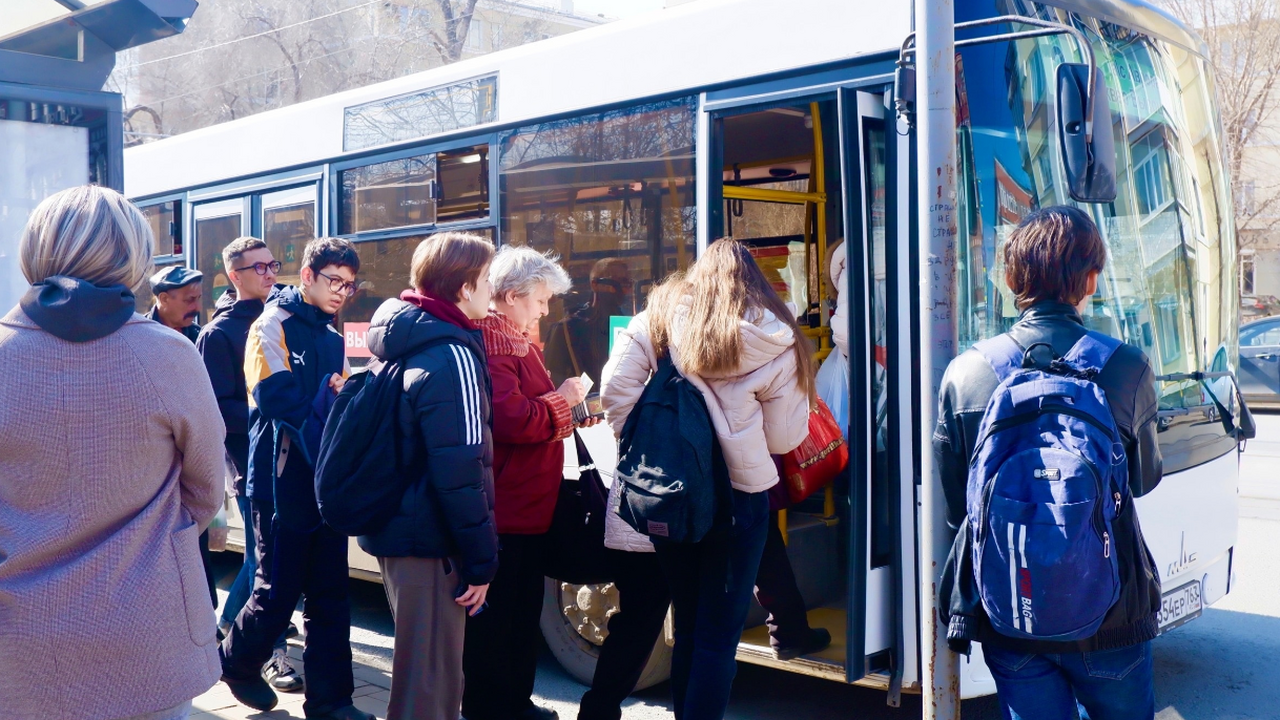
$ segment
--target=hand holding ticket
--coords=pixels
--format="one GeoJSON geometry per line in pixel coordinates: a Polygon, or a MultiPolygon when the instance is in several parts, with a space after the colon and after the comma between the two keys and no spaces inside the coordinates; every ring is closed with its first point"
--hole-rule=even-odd
{"type": "Polygon", "coordinates": [[[567,380],[566,384],[572,380],[580,383],[583,393],[583,399],[580,403],[574,404],[571,410],[573,420],[576,425],[594,424],[592,420],[603,416],[603,410],[601,406],[599,394],[589,394],[594,384],[592,380],[585,372],[578,378],[567,380]]]}

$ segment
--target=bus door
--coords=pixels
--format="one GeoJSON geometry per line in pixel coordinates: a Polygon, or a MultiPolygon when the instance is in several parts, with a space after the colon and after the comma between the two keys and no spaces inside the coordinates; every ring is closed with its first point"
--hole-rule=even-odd
{"type": "Polygon", "coordinates": [[[849,387],[849,498],[851,525],[847,539],[849,564],[847,681],[887,687],[892,705],[904,681],[914,683],[917,673],[915,651],[914,495],[911,420],[911,355],[908,343],[898,342],[911,336],[909,289],[905,286],[905,223],[900,221],[908,211],[904,172],[907,142],[894,131],[886,92],[844,88],[839,92],[841,160],[846,181],[843,196],[848,242],[846,251],[847,279],[839,293],[847,295],[849,387]]]}
{"type": "MultiPolygon", "coordinates": [[[[896,381],[910,385],[910,371],[900,378],[895,361],[898,303],[888,299],[902,289],[894,279],[898,247],[895,193],[886,192],[897,176],[898,137],[886,123],[883,92],[843,90],[799,99],[712,110],[709,114],[708,238],[730,237],[745,243],[784,301],[792,305],[826,368],[819,391],[848,426],[852,464],[845,478],[775,517],[812,627],[826,628],[834,638],[829,649],[787,662],[777,660],[770,651],[763,608],[753,608],[738,652],[741,660],[808,674],[887,688],[901,675],[903,609],[910,608],[909,624],[915,623],[914,571],[905,590],[900,569],[914,566],[914,523],[903,531],[900,518],[912,518],[912,484],[897,482],[900,467],[910,468],[911,432],[898,433],[893,422],[901,415],[900,394],[889,389],[896,381]],[[849,272],[832,277],[832,262],[843,255],[849,272]],[[847,317],[848,331],[833,333],[832,323],[847,317]],[[902,464],[901,441],[906,441],[906,465],[902,464]]],[[[775,574],[767,551],[761,576],[775,574]]]]}

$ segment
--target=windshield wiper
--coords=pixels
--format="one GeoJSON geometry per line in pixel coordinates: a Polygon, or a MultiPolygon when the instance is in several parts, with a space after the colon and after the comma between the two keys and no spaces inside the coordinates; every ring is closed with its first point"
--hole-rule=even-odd
{"type": "Polygon", "coordinates": [[[1199,382],[1215,405],[1227,434],[1233,436],[1238,440],[1248,440],[1256,437],[1256,424],[1243,396],[1237,379],[1234,373],[1229,371],[1213,372],[1196,371],[1189,373],[1176,373],[1158,376],[1156,380],[1168,382],[1191,381],[1199,382]],[[1226,406],[1219,399],[1209,385],[1208,380],[1229,378],[1239,406],[1239,417],[1234,416],[1226,406]]]}

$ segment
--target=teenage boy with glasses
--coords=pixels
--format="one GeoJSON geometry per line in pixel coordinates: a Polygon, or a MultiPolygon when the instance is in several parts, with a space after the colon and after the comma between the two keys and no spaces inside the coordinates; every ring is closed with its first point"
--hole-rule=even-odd
{"type": "Polygon", "coordinates": [[[249,456],[246,488],[255,535],[258,569],[251,595],[221,646],[223,678],[238,701],[263,712],[274,708],[278,697],[258,672],[272,654],[272,645],[286,628],[299,598],[303,598],[306,629],[303,659],[306,673],[304,716],[329,720],[370,720],[374,717],[352,706],[353,683],[348,590],[348,539],[323,523],[315,501],[313,463],[330,405],[349,373],[342,338],[330,323],[354,289],[360,260],[353,246],[346,240],[323,238],[309,242],[302,255],[301,285],[272,289],[262,314],[250,327],[244,362],[249,422],[249,456]]]}
{"type": "MultiPolygon", "coordinates": [[[[250,505],[245,489],[249,450],[248,398],[244,373],[245,348],[251,324],[261,315],[266,299],[274,287],[280,266],[262,239],[241,236],[222,250],[225,271],[232,285],[217,299],[212,320],[201,331],[196,343],[209,375],[227,431],[225,446],[235,470],[235,484],[227,489],[234,494],[245,525],[245,545],[244,562],[230,588],[219,619],[219,640],[224,637],[247,600],[253,584],[257,563],[250,505]]],[[[303,690],[303,680],[287,656],[286,636],[298,634],[292,625],[277,641],[271,658],[263,668],[264,678],[276,689],[287,692],[297,692],[303,690]]]]}

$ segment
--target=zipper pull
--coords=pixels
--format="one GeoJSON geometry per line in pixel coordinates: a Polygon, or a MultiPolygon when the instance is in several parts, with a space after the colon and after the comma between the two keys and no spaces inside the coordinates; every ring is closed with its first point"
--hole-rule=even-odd
{"type": "Polygon", "coordinates": [[[1109,533],[1104,532],[1103,536],[1104,538],[1104,558],[1110,558],[1110,542],[1109,533]]]}
{"type": "Polygon", "coordinates": [[[1122,502],[1122,496],[1118,491],[1114,492],[1115,506],[1115,511],[1117,515],[1120,513],[1122,502]]]}

